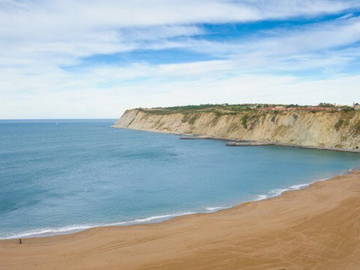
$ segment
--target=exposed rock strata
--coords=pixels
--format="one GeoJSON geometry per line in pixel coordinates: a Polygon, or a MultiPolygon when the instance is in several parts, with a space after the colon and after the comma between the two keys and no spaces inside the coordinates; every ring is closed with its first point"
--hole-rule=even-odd
{"type": "Polygon", "coordinates": [[[144,109],[132,109],[125,112],[113,127],[169,133],[184,134],[192,134],[209,137],[236,140],[246,140],[267,143],[281,144],[308,147],[325,148],[352,151],[360,151],[360,111],[338,112],[312,112],[298,111],[278,112],[274,111],[270,112],[252,111],[232,113],[210,112],[189,112],[183,113],[173,112],[163,112],[158,110],[144,109]]]}

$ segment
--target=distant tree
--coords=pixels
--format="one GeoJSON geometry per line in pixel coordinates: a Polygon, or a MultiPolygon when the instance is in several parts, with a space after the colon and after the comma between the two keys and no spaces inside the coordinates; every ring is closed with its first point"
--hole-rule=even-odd
{"type": "Polygon", "coordinates": [[[330,103],[326,103],[322,102],[323,103],[319,103],[318,106],[321,107],[335,107],[335,105],[330,103]]]}
{"type": "Polygon", "coordinates": [[[342,109],[342,111],[349,112],[350,111],[354,111],[354,108],[349,106],[344,106],[340,109],[342,109]]]}

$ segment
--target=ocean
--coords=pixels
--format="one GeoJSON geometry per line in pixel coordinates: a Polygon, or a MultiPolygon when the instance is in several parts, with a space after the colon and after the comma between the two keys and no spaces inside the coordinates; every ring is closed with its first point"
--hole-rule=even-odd
{"type": "Polygon", "coordinates": [[[314,181],[326,179],[335,175],[344,173],[360,164],[360,154],[273,146],[241,147],[226,147],[224,141],[216,140],[181,140],[175,135],[111,128],[113,120],[1,120],[0,128],[0,239],[41,236],[74,232],[93,227],[101,226],[124,225],[162,221],[175,216],[196,213],[206,213],[233,206],[242,202],[263,199],[281,194],[285,190],[302,188],[314,181]]]}

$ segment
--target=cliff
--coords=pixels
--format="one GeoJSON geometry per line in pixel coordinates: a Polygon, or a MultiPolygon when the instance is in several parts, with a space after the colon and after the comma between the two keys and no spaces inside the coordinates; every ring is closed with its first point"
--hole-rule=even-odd
{"type": "Polygon", "coordinates": [[[126,111],[114,125],[117,128],[125,128],[168,133],[201,135],[210,137],[234,140],[249,140],[254,141],[305,147],[324,148],[351,151],[360,151],[360,111],[269,111],[253,110],[233,112],[217,110],[213,111],[183,110],[141,109],[134,109],[126,111]]]}

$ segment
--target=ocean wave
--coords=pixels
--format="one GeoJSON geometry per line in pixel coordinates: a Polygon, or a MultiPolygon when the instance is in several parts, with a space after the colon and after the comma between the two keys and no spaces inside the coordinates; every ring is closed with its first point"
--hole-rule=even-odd
{"type": "Polygon", "coordinates": [[[127,221],[123,221],[110,223],[98,224],[87,224],[73,225],[55,228],[51,227],[52,228],[44,228],[36,230],[32,230],[21,233],[17,233],[9,234],[4,236],[0,236],[1,239],[15,239],[22,238],[43,237],[56,235],[67,234],[82,231],[87,229],[99,227],[118,226],[122,226],[140,224],[152,223],[161,222],[178,216],[182,216],[187,215],[194,214],[197,212],[182,212],[180,213],[168,214],[136,219],[127,221]]]}
{"type": "Polygon", "coordinates": [[[206,207],[205,210],[209,212],[214,212],[224,209],[225,209],[230,207],[206,207]]]}
{"type": "Polygon", "coordinates": [[[126,221],[111,223],[103,225],[101,226],[112,226],[127,225],[142,224],[159,222],[164,221],[170,219],[174,217],[188,215],[194,214],[197,212],[181,212],[183,213],[178,213],[163,215],[153,216],[145,218],[136,219],[134,220],[126,221]]]}
{"type": "Polygon", "coordinates": [[[274,189],[270,191],[266,194],[262,194],[256,195],[255,200],[256,201],[264,200],[267,199],[280,196],[282,194],[287,191],[301,190],[316,182],[325,181],[329,179],[330,178],[323,178],[325,179],[320,179],[312,182],[303,184],[299,184],[293,185],[287,188],[284,188],[274,189]]]}
{"type": "Polygon", "coordinates": [[[53,236],[51,235],[65,234],[77,232],[95,227],[97,227],[98,226],[86,225],[69,225],[71,226],[67,226],[55,228],[45,228],[34,230],[26,231],[22,233],[14,233],[1,237],[1,239],[10,239],[25,238],[38,237],[53,236]]]}

